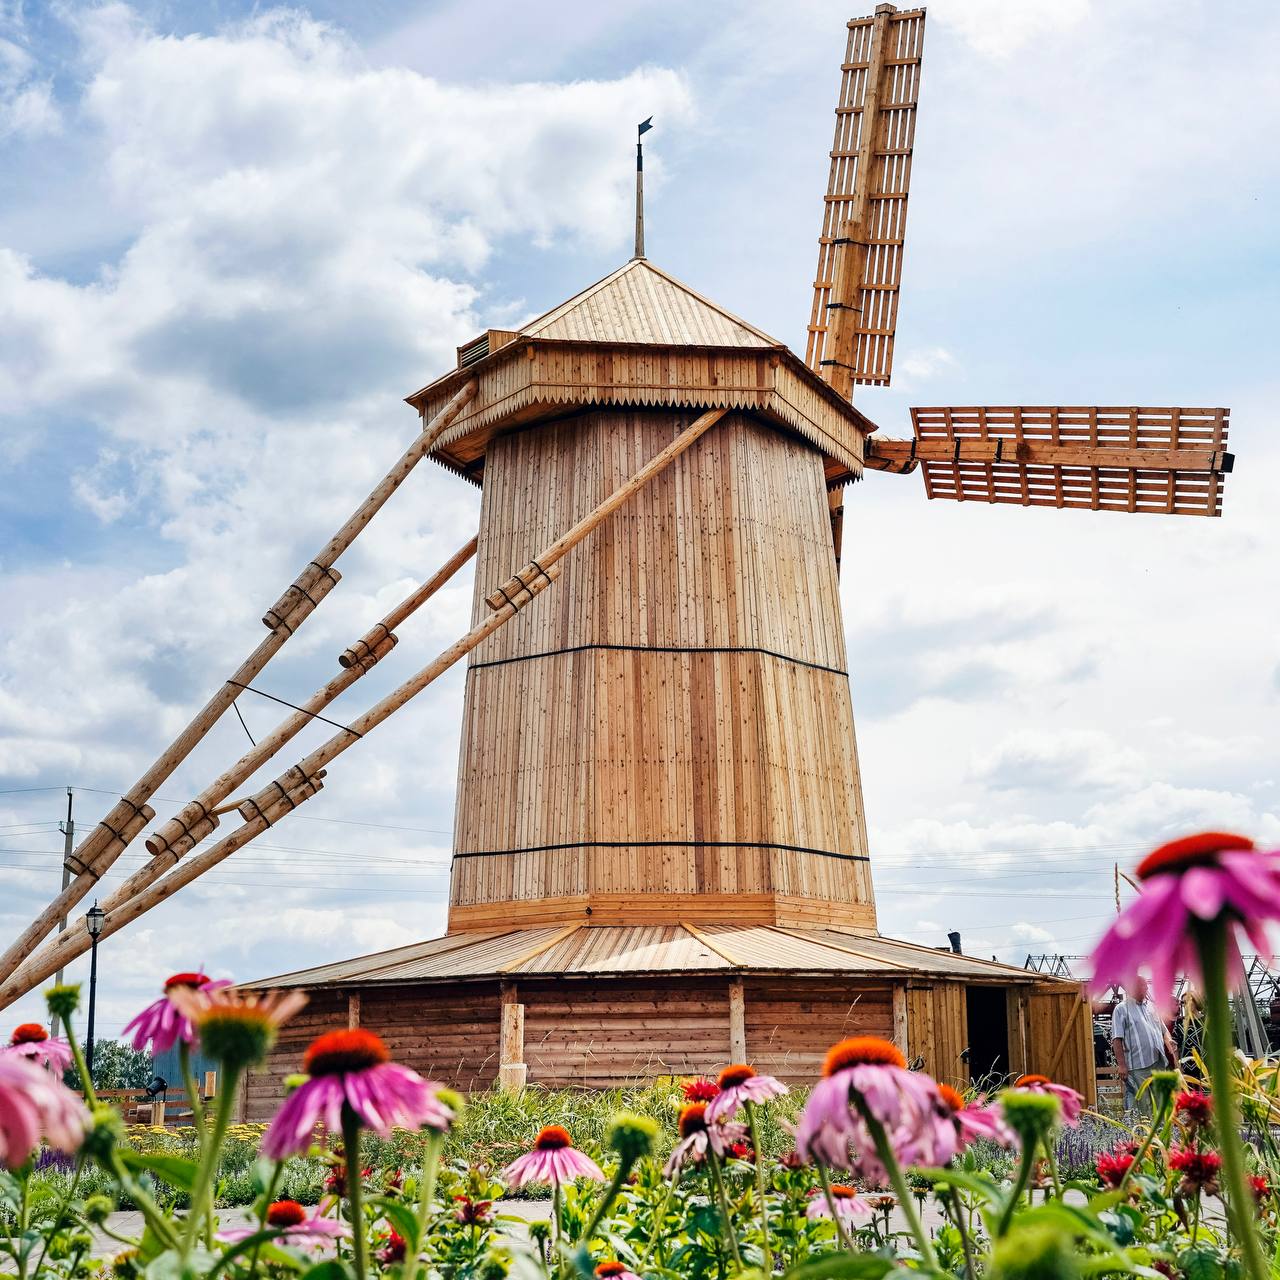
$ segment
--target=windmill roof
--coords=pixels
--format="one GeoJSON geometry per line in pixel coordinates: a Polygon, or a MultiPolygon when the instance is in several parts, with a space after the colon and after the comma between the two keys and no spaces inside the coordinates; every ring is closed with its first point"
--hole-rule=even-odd
{"type": "Polygon", "coordinates": [[[555,340],[752,347],[776,347],[784,344],[719,306],[645,258],[636,258],[559,305],[516,330],[524,336],[555,340]]]}
{"type": "Polygon", "coordinates": [[[866,933],[834,929],[677,923],[627,926],[576,925],[458,933],[391,950],[271,977],[245,985],[257,988],[396,984],[523,976],[598,976],[628,974],[743,972],[806,974],[846,973],[898,977],[913,974],[934,978],[1001,983],[1046,981],[1044,975],[1016,967],[866,933]]]}

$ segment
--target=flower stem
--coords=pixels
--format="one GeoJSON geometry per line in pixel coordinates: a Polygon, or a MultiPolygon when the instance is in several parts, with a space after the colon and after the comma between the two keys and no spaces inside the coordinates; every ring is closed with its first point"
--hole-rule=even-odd
{"type": "Polygon", "coordinates": [[[182,1248],[182,1257],[185,1263],[193,1247],[200,1223],[212,1209],[212,1190],[222,1145],[234,1105],[240,1071],[224,1063],[225,1090],[219,1094],[212,1129],[207,1133],[201,1132],[201,1160],[191,1195],[182,1248]]]}
{"type": "Polygon", "coordinates": [[[965,1261],[965,1269],[967,1280],[975,1280],[976,1274],[969,1232],[967,1227],[958,1189],[953,1186],[949,1189],[949,1194],[945,1199],[952,1212],[956,1226],[961,1238],[965,1261]]]}
{"type": "MultiPolygon", "coordinates": [[[[653,1220],[651,1237],[640,1257],[638,1269],[643,1268],[655,1246],[665,1235],[664,1227],[666,1214],[673,1194],[680,1179],[682,1170],[677,1169],[672,1180],[667,1183],[663,1198],[653,1220]]],[[[664,1266],[663,1251],[659,1250],[659,1264],[664,1266]]]]}
{"type": "Polygon", "coordinates": [[[85,1101],[91,1108],[96,1105],[97,1100],[88,1066],[81,1047],[72,1029],[69,1018],[63,1020],[76,1069],[81,1079],[85,1101]]]}
{"type": "Polygon", "coordinates": [[[344,1157],[346,1165],[346,1187],[352,1221],[353,1266],[357,1280],[365,1280],[367,1270],[365,1224],[363,1209],[363,1191],[359,1150],[360,1140],[360,1120],[354,1111],[344,1103],[341,1123],[344,1157]]]}
{"type": "Polygon", "coordinates": [[[723,1218],[725,1233],[730,1244],[734,1260],[740,1273],[744,1269],[737,1238],[732,1225],[730,1209],[719,1165],[719,1160],[709,1141],[706,1151],[707,1164],[723,1218]]]}
{"type": "Polygon", "coordinates": [[[754,1104],[749,1100],[745,1100],[745,1109],[754,1158],[756,1181],[758,1191],[764,1266],[765,1274],[773,1274],[773,1261],[769,1235],[767,1202],[762,1149],[759,1141],[754,1104]]]}
{"type": "Polygon", "coordinates": [[[1053,1147],[1053,1131],[1048,1131],[1042,1137],[1042,1146],[1045,1153],[1056,1197],[1060,1200],[1064,1198],[1055,1153],[1053,1147]]]}
{"type": "Polygon", "coordinates": [[[1024,1140],[1019,1168],[1015,1184],[1011,1190],[1008,1201],[997,1224],[996,1238],[1001,1238],[1007,1233],[1023,1193],[1028,1185],[1035,1160],[1035,1154],[1037,1145],[1034,1141],[1028,1142],[1024,1140]]]}
{"type": "Polygon", "coordinates": [[[1163,1095],[1160,1114],[1153,1117],[1151,1127],[1139,1149],[1117,1185],[1117,1190],[1124,1191],[1131,1177],[1148,1153],[1156,1136],[1157,1131],[1163,1128],[1167,1108],[1172,1099],[1168,1095],[1163,1095]]]}
{"type": "Polygon", "coordinates": [[[618,1167],[602,1198],[598,1203],[591,1220],[581,1238],[580,1243],[585,1245],[589,1243],[603,1217],[615,1199],[631,1170],[632,1162],[620,1160],[618,1167]]]}
{"type": "Polygon", "coordinates": [[[893,1151],[883,1126],[867,1107],[861,1110],[879,1157],[887,1172],[892,1186],[899,1199],[900,1207],[928,1269],[936,1272],[940,1269],[929,1236],[913,1204],[911,1190],[893,1151]]]}
{"type": "Polygon", "coordinates": [[[1251,1215],[1252,1196],[1246,1181],[1244,1158],[1240,1137],[1241,1119],[1235,1091],[1233,1064],[1232,1025],[1226,963],[1227,923],[1221,918],[1197,926],[1195,932],[1204,977],[1205,1023],[1204,1054],[1211,1078],[1220,1144],[1229,1222],[1239,1243],[1245,1268],[1252,1280],[1265,1280],[1268,1275],[1251,1215]]]}
{"type": "Polygon", "coordinates": [[[839,1214],[826,1167],[821,1161],[815,1159],[816,1166],[821,1187],[833,1222],[842,1245],[852,1253],[854,1245],[839,1214]]]}
{"type": "Polygon", "coordinates": [[[433,1205],[439,1158],[444,1144],[444,1135],[433,1129],[427,1129],[425,1138],[424,1151],[418,1191],[419,1196],[418,1215],[418,1243],[420,1248],[425,1241],[429,1221],[433,1205]]]}
{"type": "MultiPolygon", "coordinates": [[[[180,1071],[185,1089],[191,1104],[193,1125],[199,1138],[203,1140],[204,1128],[203,1104],[191,1066],[189,1046],[185,1039],[178,1038],[180,1071]]],[[[205,1244],[211,1252],[214,1244],[213,1237],[212,1204],[200,1207],[203,1214],[207,1211],[205,1218],[205,1244]]]]}

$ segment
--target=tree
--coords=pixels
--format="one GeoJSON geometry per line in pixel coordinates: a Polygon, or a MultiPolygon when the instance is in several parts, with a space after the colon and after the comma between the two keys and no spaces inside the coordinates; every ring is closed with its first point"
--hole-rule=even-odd
{"type": "Polygon", "coordinates": [[[154,1072],[153,1056],[148,1052],[136,1050],[124,1042],[112,1040],[95,1041],[93,1071],[95,1087],[99,1089],[145,1089],[154,1072]]]}

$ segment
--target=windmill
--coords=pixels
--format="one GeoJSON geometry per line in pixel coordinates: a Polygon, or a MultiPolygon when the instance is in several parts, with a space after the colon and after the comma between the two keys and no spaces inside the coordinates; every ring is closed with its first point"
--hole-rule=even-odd
{"type": "Polygon", "coordinates": [[[837,580],[843,490],[866,472],[922,473],[928,498],[1170,514],[1220,515],[1228,412],[1191,408],[937,407],[912,410],[912,438],[886,437],[850,400],[856,385],[886,385],[891,377],[925,15],[887,5],[849,25],[805,358],[663,271],[644,256],[641,152],[637,150],[636,256],[613,273],[518,329],[490,329],[458,348],[456,366],[408,398],[423,423],[408,451],[262,619],[269,634],[70,858],[71,883],[0,957],[0,1007],[88,948],[82,929],[46,941],[59,918],[91,892],[155,815],[147,801],[339,581],[334,562],[425,456],[483,489],[479,531],[446,564],[338,657],[340,672],[146,840],[151,859],[105,896],[107,937],[237,851],[318,792],[331,765],[458,661],[468,659],[448,934],[411,946],[255,983],[307,988],[313,1001],[244,1099],[246,1116],[264,1110],[299,1038],[333,1023],[374,1025],[408,1063],[467,1086],[494,1081],[599,1084],[753,1058],[778,1074],[804,1078],[832,1038],[858,1030],[893,1036],[938,1075],[962,1083],[991,1069],[1045,1071],[1094,1096],[1087,1009],[1075,984],[878,934],[837,580]],[[464,636],[364,713],[337,721],[321,714],[396,646],[396,631],[472,557],[477,563],[472,625],[464,636]],[[236,796],[315,717],[337,732],[256,793],[236,796]],[[210,842],[232,813],[241,825],[210,842]]]}

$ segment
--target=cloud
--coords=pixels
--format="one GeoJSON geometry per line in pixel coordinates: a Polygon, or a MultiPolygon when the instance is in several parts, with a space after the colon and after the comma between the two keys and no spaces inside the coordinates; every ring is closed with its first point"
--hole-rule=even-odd
{"type": "Polygon", "coordinates": [[[32,139],[58,132],[61,127],[61,116],[54,100],[51,83],[36,79],[37,67],[33,57],[13,41],[0,37],[0,141],[12,137],[32,139]]]}
{"type": "Polygon", "coordinates": [[[1143,757],[1135,748],[1118,746],[1105,732],[1085,730],[1050,731],[1026,728],[1012,732],[987,749],[976,754],[970,766],[970,778],[998,790],[1106,791],[1131,788],[1143,777],[1143,757]]]}
{"type": "Polygon", "coordinates": [[[981,55],[997,60],[1006,59],[1029,42],[1055,35],[1084,24],[1093,14],[1092,0],[1035,0],[1034,4],[1021,0],[933,0],[929,7],[929,18],[940,26],[954,31],[981,55]]]}

